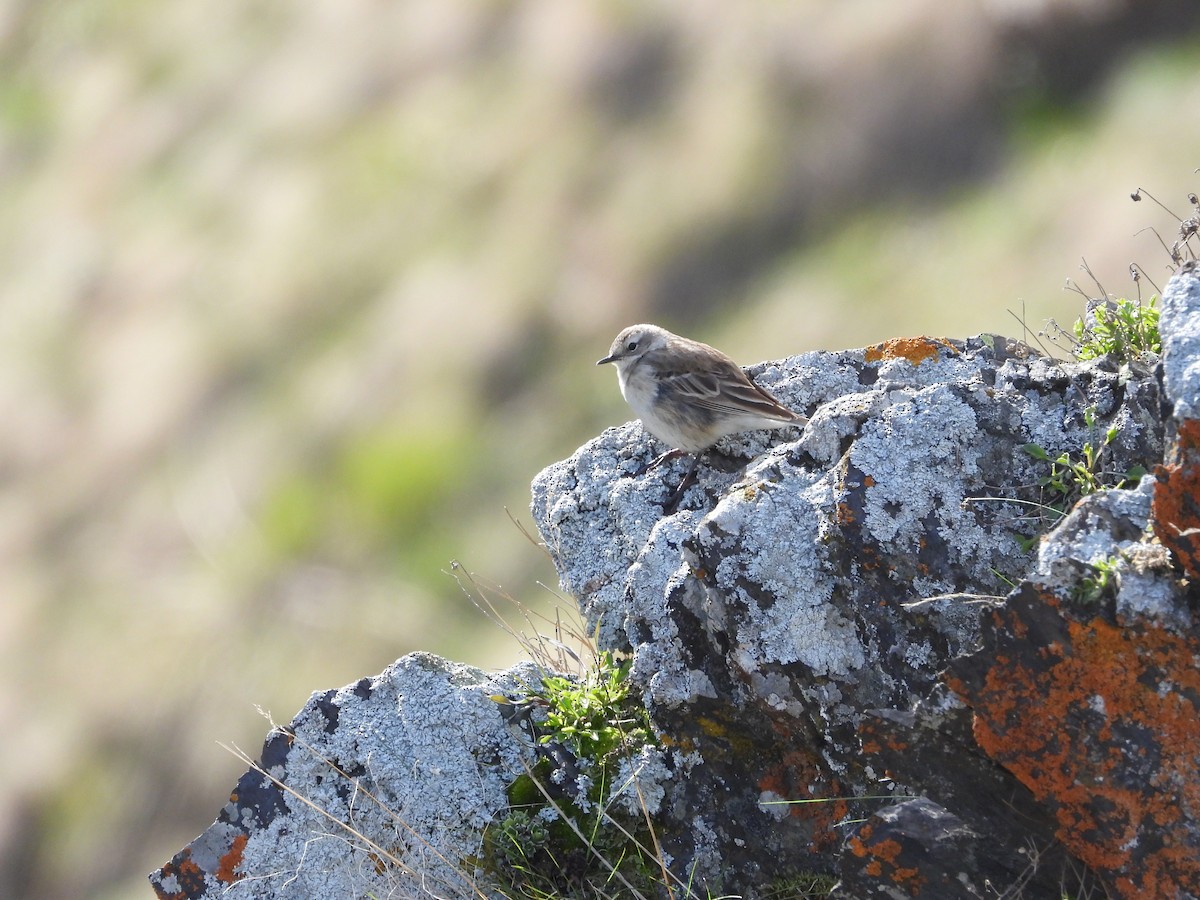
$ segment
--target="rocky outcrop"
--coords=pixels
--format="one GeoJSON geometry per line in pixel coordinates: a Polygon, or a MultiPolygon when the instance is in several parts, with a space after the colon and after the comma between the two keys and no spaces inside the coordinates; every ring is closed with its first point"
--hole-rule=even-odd
{"type": "MultiPolygon", "coordinates": [[[[840,897],[1054,896],[1096,884],[1118,896],[1184,897],[1200,893],[1197,763],[1200,741],[1196,567],[1200,381],[1200,277],[1189,263],[1171,281],[1163,297],[1163,358],[1063,364],[1004,337],[897,341],[864,350],[810,354],[751,369],[754,378],[811,421],[802,431],[736,436],[717,445],[672,514],[663,511],[684,464],[641,472],[660,448],[634,422],[607,432],[534,481],[533,515],[561,576],[605,647],[626,651],[663,747],[644,796],[670,867],[700,891],[754,895],[802,871],[835,874],[840,897]],[[1051,467],[1062,454],[1092,476],[1086,487],[1051,467]],[[1154,472],[1119,489],[1087,490],[1116,483],[1139,464],[1154,472]]],[[[289,729],[276,734],[214,827],[154,877],[160,897],[210,897],[231,883],[257,896],[331,896],[320,881],[353,872],[382,893],[399,878],[435,877],[443,894],[466,893],[483,823],[504,805],[504,788],[528,763],[531,749],[488,698],[519,681],[407,657],[378,679],[313,699],[289,729]],[[366,785],[397,817],[367,814],[366,785]],[[318,796],[332,820],[297,798],[318,796]],[[356,780],[330,779],[330,760],[356,780]],[[365,843],[330,824],[350,821],[365,843]]]]}
{"type": "Polygon", "coordinates": [[[721,888],[745,891],[794,870],[815,868],[842,876],[844,896],[969,896],[1009,888],[1037,897],[1092,878],[1127,896],[1171,896],[1200,890],[1188,771],[1196,771],[1194,592],[1171,556],[1189,532],[1196,492],[1172,487],[1188,476],[1163,467],[1135,488],[1088,495],[1030,554],[1018,538],[1053,522],[1046,480],[1060,453],[1077,462],[1102,446],[1101,482],[1162,459],[1166,433],[1177,456],[1189,431],[1180,413],[1195,403],[1200,288],[1188,266],[1171,283],[1162,306],[1166,343],[1161,381],[1151,360],[1062,365],[995,335],[964,341],[911,340],[840,354],[812,354],[758,369],[755,376],[785,403],[812,416],[805,432],[769,446],[760,435],[729,439],[673,517],[660,515],[673,476],[635,475],[656,450],[636,423],[612,430],[537,478],[534,514],[563,578],[606,643],[632,652],[654,722],[681,747],[662,813],[667,852],[696,865],[721,888]],[[1170,519],[1148,531],[1152,504],[1170,519]]]}
{"type": "Polygon", "coordinates": [[[377,896],[473,896],[473,870],[466,857],[478,852],[481,830],[507,803],[506,786],[524,770],[521,747],[501,718],[490,695],[515,691],[519,680],[537,679],[532,667],[492,676],[424,653],[401,658],[381,674],[336,691],[315,694],[287,727],[272,729],[257,764],[244,774],[215,823],[150,878],[159,898],[319,898],[377,896]]]}

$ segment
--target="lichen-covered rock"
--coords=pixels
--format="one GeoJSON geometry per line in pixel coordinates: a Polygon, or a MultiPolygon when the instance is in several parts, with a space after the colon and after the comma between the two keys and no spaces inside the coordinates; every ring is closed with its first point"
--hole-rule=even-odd
{"type": "Polygon", "coordinates": [[[1163,339],[1162,358],[1164,392],[1172,406],[1172,417],[1177,424],[1200,421],[1200,261],[1188,260],[1181,265],[1179,271],[1168,283],[1163,293],[1159,325],[1163,339]]]}
{"type": "Polygon", "coordinates": [[[1179,273],[1168,283],[1163,295],[1160,328],[1164,337],[1163,356],[1163,380],[1166,395],[1172,406],[1170,446],[1163,465],[1156,473],[1162,488],[1154,493],[1154,533],[1192,579],[1200,579],[1200,262],[1189,260],[1182,265],[1179,273]]]}
{"type": "Polygon", "coordinates": [[[1111,885],[1119,897],[1193,897],[1200,888],[1200,687],[1200,641],[1144,621],[1076,607],[1029,584],[989,617],[981,651],[954,664],[959,686],[975,713],[975,739],[988,755],[1016,775],[1054,816],[1056,837],[1066,849],[1111,885]]]}
{"type": "MultiPolygon", "coordinates": [[[[1197,573],[1200,568],[1200,271],[1188,263],[1169,282],[1162,301],[1163,364],[1057,363],[1003,337],[898,340],[861,351],[809,354],[751,370],[757,380],[811,420],[803,430],[740,435],[718,444],[675,509],[665,509],[682,466],[642,471],[660,450],[636,422],[610,430],[534,480],[533,514],[560,573],[605,647],[627,651],[662,745],[638,790],[659,837],[663,863],[702,897],[724,890],[753,899],[771,882],[813,870],[839,876],[838,898],[1052,896],[1096,886],[1114,897],[1200,897],[1200,695],[1197,573]],[[1095,480],[1110,480],[1138,465],[1154,470],[1136,486],[1089,493],[1045,482],[1059,453],[1081,460],[1089,443],[1095,480]],[[1055,494],[1074,507],[1058,521],[1044,506],[1055,494]],[[1019,540],[1054,526],[1033,551],[1019,540]]],[[[483,827],[506,803],[505,791],[528,752],[489,698],[537,677],[530,671],[493,676],[413,655],[373,680],[315,697],[287,730],[275,733],[215,824],[152,878],[161,898],[266,897],[387,896],[423,889],[444,896],[479,896],[471,867],[483,827]]]]}
{"type": "Polygon", "coordinates": [[[954,898],[987,896],[988,875],[1008,880],[1008,872],[990,872],[980,861],[993,849],[968,822],[924,797],[901,802],[878,811],[859,827],[847,842],[838,889],[841,895],[862,900],[918,896],[954,898]]]}
{"type": "MultiPolygon", "coordinates": [[[[259,765],[243,775],[224,810],[210,828],[150,878],[162,900],[423,896],[476,897],[471,856],[478,851],[482,830],[496,812],[507,808],[507,787],[524,769],[521,744],[502,719],[493,694],[516,690],[518,673],[491,675],[426,654],[412,654],[397,661],[380,675],[336,691],[315,694],[287,728],[274,730],[266,741],[259,765]]],[[[527,683],[536,677],[532,670],[526,670],[527,683]]]]}
{"type": "Polygon", "coordinates": [[[1054,817],[1056,840],[1122,897],[1200,897],[1200,634],[1197,629],[1196,545],[1200,457],[1194,437],[1200,429],[1200,271],[1189,263],[1166,285],[1162,317],[1164,398],[1169,409],[1167,461],[1136,490],[1112,490],[1086,497],[1043,543],[1036,570],[1006,604],[986,617],[980,650],[952,662],[953,682],[974,712],[974,737],[988,755],[1018,777],[1054,817]]]}
{"type": "Polygon", "coordinates": [[[981,620],[1033,566],[1017,537],[1029,531],[1024,504],[1041,499],[1035,487],[1048,468],[1023,448],[1036,443],[1052,458],[1102,444],[1104,432],[1116,428],[1104,468],[1120,472],[1161,459],[1163,428],[1158,381],[1150,370],[1121,371],[1109,361],[1063,365],[997,335],[962,341],[915,339],[852,352],[814,353],[753,369],[755,379],[811,420],[803,432],[744,435],[724,440],[672,515],[663,510],[680,470],[638,472],[661,449],[634,423],[607,432],[534,482],[533,514],[568,591],[574,594],[605,645],[630,650],[654,720],[676,750],[677,780],[668,788],[664,846],[683,868],[743,894],[797,868],[835,871],[848,830],[842,820],[873,814],[891,793],[925,796],[977,827],[990,873],[1051,891],[1062,874],[1050,866],[1029,878],[1025,839],[1054,843],[1055,820],[1033,794],[975,745],[970,711],[940,678],[951,660],[978,649],[981,620]]]}

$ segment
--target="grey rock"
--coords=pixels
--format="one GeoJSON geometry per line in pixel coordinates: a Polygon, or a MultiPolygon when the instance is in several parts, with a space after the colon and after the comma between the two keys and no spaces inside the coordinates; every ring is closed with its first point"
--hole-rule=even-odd
{"type": "MultiPolygon", "coordinates": [[[[665,509],[684,464],[643,471],[662,450],[635,422],[609,430],[534,480],[532,512],[562,580],[605,647],[632,654],[633,674],[663,744],[627,764],[639,784],[612,799],[628,813],[653,815],[665,862],[700,894],[730,890],[750,899],[776,879],[800,871],[838,874],[840,896],[1056,896],[1082,859],[1109,885],[1194,889],[1200,874],[1174,842],[1200,846],[1190,804],[1195,772],[1187,749],[1200,743],[1195,593],[1179,566],[1196,566],[1194,497],[1177,488],[1197,482],[1195,413],[1200,375],[1200,277],[1186,265],[1163,292],[1163,361],[1057,363],[1006,337],[900,340],[864,350],[807,354],[748,370],[787,405],[811,417],[806,428],[727,437],[711,451],[676,509],[665,509]],[[1105,480],[1139,465],[1155,471],[1139,483],[1082,497],[1060,520],[1045,510],[1048,463],[1025,451],[1029,444],[1077,458],[1086,442],[1102,448],[1105,480]],[[1112,672],[1090,672],[1086,696],[1075,679],[1099,646],[1121,660],[1112,672]],[[1091,792],[1096,785],[1120,785],[1123,807],[1091,792]],[[1017,540],[1050,529],[1032,552],[1017,540]],[[1101,567],[1113,573],[1103,590],[1095,589],[1101,567]]],[[[416,654],[359,684],[315,696],[287,729],[274,732],[215,824],[151,878],[161,897],[316,897],[432,891],[445,896],[477,895],[473,864],[485,825],[507,806],[507,790],[534,752],[490,699],[539,678],[532,666],[495,676],[416,654]]]]}
{"type": "Polygon", "coordinates": [[[1169,281],[1163,292],[1159,325],[1163,340],[1162,364],[1164,394],[1174,405],[1174,419],[1179,420],[1200,420],[1200,268],[1195,261],[1187,261],[1181,268],[1180,273],[1169,281]]]}
{"type": "Polygon", "coordinates": [[[470,855],[478,853],[483,827],[508,804],[506,789],[532,758],[514,732],[506,726],[491,695],[517,690],[517,679],[537,680],[532,666],[494,676],[423,653],[403,657],[379,675],[335,691],[315,694],[286,729],[276,729],[268,738],[258,767],[246,772],[218,821],[150,879],[160,897],[311,898],[370,896],[475,896],[470,855]]]}

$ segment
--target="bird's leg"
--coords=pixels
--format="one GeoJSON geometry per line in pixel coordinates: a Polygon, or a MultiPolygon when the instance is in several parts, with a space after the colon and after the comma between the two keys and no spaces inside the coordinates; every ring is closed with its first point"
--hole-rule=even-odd
{"type": "Polygon", "coordinates": [[[691,462],[682,480],[669,497],[663,511],[668,515],[674,513],[686,490],[696,482],[696,471],[702,454],[698,453],[692,456],[691,462]]]}
{"type": "Polygon", "coordinates": [[[676,449],[672,449],[662,454],[654,459],[639,471],[637,475],[642,475],[656,468],[666,462],[684,455],[687,455],[687,451],[676,449]]]}

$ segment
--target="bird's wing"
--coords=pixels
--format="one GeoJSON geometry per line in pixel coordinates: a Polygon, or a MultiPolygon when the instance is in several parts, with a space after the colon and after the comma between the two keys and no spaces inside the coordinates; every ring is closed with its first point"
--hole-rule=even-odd
{"type": "Polygon", "coordinates": [[[753,382],[733,360],[717,351],[705,347],[696,349],[688,348],[674,348],[674,364],[664,367],[660,362],[655,368],[664,389],[676,392],[680,399],[698,406],[730,414],[757,415],[782,421],[791,421],[801,417],[782,405],[768,392],[753,382]]]}

